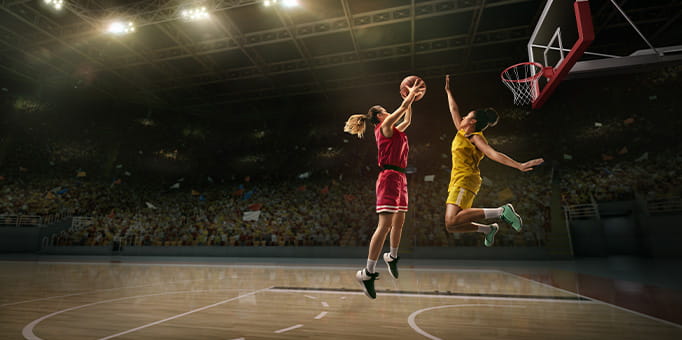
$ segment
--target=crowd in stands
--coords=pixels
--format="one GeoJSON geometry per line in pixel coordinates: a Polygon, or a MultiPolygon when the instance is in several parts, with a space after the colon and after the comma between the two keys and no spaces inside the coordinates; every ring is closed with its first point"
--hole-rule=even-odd
{"type": "MultiPolygon", "coordinates": [[[[374,178],[367,176],[327,180],[318,178],[272,183],[255,181],[206,185],[200,192],[182,183],[178,189],[138,187],[124,183],[106,183],[85,178],[57,179],[36,177],[29,180],[3,179],[0,183],[0,215],[41,215],[64,214],[92,217],[92,224],[56,234],[51,242],[57,245],[108,245],[117,237],[122,244],[166,246],[194,245],[267,246],[307,246],[311,245],[350,246],[367,246],[374,227],[374,178]],[[244,221],[244,211],[261,211],[257,221],[244,221]]],[[[633,198],[635,192],[648,197],[679,196],[682,182],[679,172],[682,160],[679,153],[666,152],[647,156],[647,160],[624,160],[619,162],[562,169],[560,178],[563,204],[589,204],[592,197],[599,201],[627,200],[633,198]]],[[[498,174],[490,171],[484,174],[484,182],[474,204],[479,207],[495,207],[511,200],[522,214],[527,228],[520,234],[503,229],[496,241],[499,246],[542,246],[546,241],[546,232],[550,231],[549,206],[551,193],[550,170],[531,173],[505,172],[498,174]]],[[[405,233],[418,246],[478,246],[482,239],[476,234],[450,234],[443,228],[444,200],[447,195],[448,174],[443,170],[434,174],[434,181],[424,181],[424,174],[410,176],[410,204],[405,233]]]]}
{"type": "MultiPolygon", "coordinates": [[[[30,134],[16,134],[11,153],[0,144],[0,215],[49,215],[62,214],[91,217],[90,223],[54,234],[50,242],[55,245],[110,245],[115,242],[132,246],[367,246],[376,224],[375,205],[376,151],[373,140],[351,141],[334,125],[335,134],[317,131],[310,140],[302,138],[293,145],[279,142],[274,148],[276,155],[251,157],[260,163],[264,159],[288,180],[260,175],[241,180],[234,175],[212,178],[196,176],[188,180],[145,177],[140,169],[118,166],[118,162],[148,166],[151,162],[142,158],[153,153],[134,147],[125,157],[123,148],[112,153],[101,152],[105,143],[92,143],[82,147],[70,142],[43,141],[30,134]],[[113,169],[106,174],[93,175],[85,170],[109,165],[113,169]],[[306,176],[292,176],[290,172],[311,168],[306,176]],[[292,152],[306,158],[297,162],[290,160],[292,152]],[[29,164],[39,158],[40,164],[29,164]]],[[[632,199],[637,195],[648,197],[680,197],[682,153],[674,135],[681,128],[671,82],[679,82],[680,67],[660,74],[636,89],[604,88],[602,96],[616,99],[612,105],[604,105],[592,111],[577,109],[575,103],[562,106],[555,103],[556,112],[544,112],[546,118],[522,109],[500,109],[502,123],[486,134],[492,146],[520,161],[543,156],[548,163],[530,173],[522,173],[484,160],[482,164],[483,185],[474,203],[475,207],[496,207],[511,201],[524,219],[526,229],[519,234],[504,226],[496,238],[495,246],[545,246],[550,228],[550,207],[553,179],[558,181],[562,205],[632,199]],[[649,91],[636,107],[619,107],[617,101],[623,91],[634,96],[640,91],[649,91]],[[534,133],[517,133],[526,125],[534,133]],[[554,127],[542,125],[551,120],[554,127]]],[[[411,135],[410,163],[419,169],[409,177],[410,206],[403,237],[418,246],[481,246],[484,240],[478,233],[450,234],[444,229],[444,214],[450,166],[450,143],[455,131],[451,126],[438,127],[427,136],[411,135]],[[426,175],[435,175],[427,182],[426,175]]],[[[264,150],[273,148],[263,139],[245,141],[234,148],[246,148],[256,143],[264,150]]],[[[158,163],[153,170],[159,172],[165,163],[158,163]]],[[[207,152],[202,159],[217,158],[207,152]]],[[[252,138],[268,138],[263,132],[252,138]]],[[[139,139],[144,134],[134,129],[139,139]]]]}
{"type": "MultiPolygon", "coordinates": [[[[374,210],[374,178],[362,178],[325,180],[320,178],[273,183],[260,183],[252,180],[238,184],[217,184],[205,186],[201,192],[181,185],[178,189],[153,190],[121,184],[109,184],[83,178],[63,180],[35,178],[28,182],[5,179],[0,190],[0,215],[23,214],[47,214],[66,213],[76,216],[91,216],[90,223],[54,234],[50,242],[55,245],[109,245],[116,241],[124,245],[153,246],[367,246],[376,221],[374,210]],[[257,220],[245,220],[245,212],[258,212],[257,220]]],[[[418,246],[474,246],[482,242],[476,234],[450,235],[444,229],[444,200],[446,196],[448,176],[444,173],[435,175],[434,181],[425,182],[422,176],[412,178],[411,207],[405,231],[418,246]]],[[[481,206],[499,206],[503,201],[513,200],[520,211],[524,211],[528,227],[527,234],[501,233],[499,240],[501,246],[537,246],[542,244],[547,221],[545,211],[547,178],[521,176],[515,180],[507,181],[503,190],[488,183],[498,179],[487,179],[479,197],[481,206]],[[530,194],[523,194],[531,187],[538,190],[530,194]]]]}
{"type": "Polygon", "coordinates": [[[221,184],[207,187],[201,192],[183,187],[159,191],[118,184],[108,184],[82,179],[58,181],[33,179],[28,186],[25,182],[4,183],[1,193],[0,214],[54,213],[67,211],[72,215],[93,217],[92,224],[55,235],[55,245],[109,245],[117,236],[124,244],[177,246],[182,245],[253,245],[257,246],[286,245],[339,245],[343,235],[375,217],[367,207],[373,196],[372,191],[359,187],[368,184],[357,181],[331,182],[322,186],[301,181],[274,185],[243,183],[242,188],[221,184]],[[244,221],[244,211],[260,211],[258,221],[244,221]]]}
{"type": "MultiPolygon", "coordinates": [[[[367,246],[376,222],[374,207],[374,180],[377,169],[369,166],[359,167],[358,174],[343,176],[317,174],[309,178],[284,181],[263,180],[221,181],[207,180],[202,183],[188,183],[180,179],[174,186],[144,185],[130,183],[126,179],[109,182],[85,176],[55,177],[34,175],[29,169],[0,178],[0,215],[46,215],[63,214],[92,217],[91,224],[75,227],[53,235],[49,243],[56,245],[110,245],[114,242],[131,246],[367,246]],[[245,220],[245,212],[259,212],[257,220],[245,220]]],[[[565,159],[558,167],[551,164],[529,173],[520,173],[514,169],[495,168],[488,159],[483,162],[483,184],[475,202],[476,207],[495,207],[511,201],[523,216],[526,228],[521,234],[503,227],[496,239],[496,246],[542,246],[546,244],[547,232],[551,231],[549,209],[552,176],[559,176],[562,204],[567,205],[590,203],[593,197],[596,201],[629,200],[637,193],[649,197],[680,196],[682,155],[675,147],[664,151],[639,154],[634,152],[615,159],[600,159],[591,163],[565,159]]],[[[433,169],[433,180],[425,181],[424,171],[410,176],[410,207],[405,228],[405,238],[417,246],[481,246],[482,238],[477,233],[449,234],[444,227],[444,205],[449,177],[448,159],[434,157],[434,163],[442,163],[439,169],[433,169]]],[[[412,151],[418,154],[429,147],[418,144],[412,151]]],[[[449,141],[444,138],[435,147],[443,148],[449,141]]]]}
{"type": "Polygon", "coordinates": [[[647,199],[670,197],[679,197],[682,193],[682,174],[680,170],[682,166],[682,153],[670,151],[654,155],[645,154],[634,160],[624,160],[616,162],[601,162],[594,164],[581,166],[571,170],[571,176],[563,176],[561,181],[562,197],[563,203],[569,205],[592,203],[592,198],[597,202],[628,200],[634,199],[636,193],[647,199]]]}

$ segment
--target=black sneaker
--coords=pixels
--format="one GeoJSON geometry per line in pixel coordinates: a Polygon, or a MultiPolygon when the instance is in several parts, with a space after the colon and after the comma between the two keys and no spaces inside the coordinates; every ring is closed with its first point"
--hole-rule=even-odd
{"type": "Polygon", "coordinates": [[[400,258],[399,255],[397,258],[393,258],[390,254],[391,253],[384,253],[383,255],[383,259],[386,263],[389,270],[389,272],[393,278],[398,279],[399,274],[397,265],[400,258]]]}
{"type": "Polygon", "coordinates": [[[356,272],[356,279],[363,289],[365,295],[372,299],[376,299],[376,292],[374,286],[374,282],[378,277],[380,273],[370,273],[364,268],[356,272]]]}

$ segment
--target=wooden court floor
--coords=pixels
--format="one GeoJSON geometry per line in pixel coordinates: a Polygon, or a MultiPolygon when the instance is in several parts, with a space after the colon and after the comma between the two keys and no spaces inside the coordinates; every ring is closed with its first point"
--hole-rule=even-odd
{"type": "Polygon", "coordinates": [[[354,279],[355,267],[339,265],[291,265],[171,263],[124,263],[73,261],[63,262],[0,261],[0,339],[348,339],[682,339],[682,328],[679,324],[586,297],[498,269],[444,268],[402,268],[400,280],[393,280],[381,266],[381,279],[377,281],[378,298],[372,301],[363,295],[354,279]]]}

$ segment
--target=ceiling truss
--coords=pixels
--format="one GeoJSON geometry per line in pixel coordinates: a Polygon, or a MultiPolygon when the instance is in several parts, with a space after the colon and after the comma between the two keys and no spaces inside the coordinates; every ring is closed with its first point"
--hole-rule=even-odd
{"type": "MultiPolygon", "coordinates": [[[[417,72],[424,77],[444,72],[472,73],[494,70],[509,63],[524,61],[517,55],[491,55],[483,60],[474,59],[474,51],[478,48],[523,42],[528,39],[534,22],[491,28],[483,23],[489,12],[498,13],[512,5],[525,5],[541,7],[542,0],[453,0],[411,1],[407,4],[376,10],[353,12],[355,0],[338,0],[338,15],[316,20],[297,22],[295,18],[281,9],[272,8],[281,25],[271,29],[244,30],[230,14],[235,10],[260,5],[261,0],[207,0],[202,3],[215,19],[220,35],[195,40],[184,30],[177,14],[187,5],[183,0],[147,0],[120,7],[107,7],[99,0],[67,0],[65,7],[74,19],[65,24],[53,18],[30,0],[0,0],[0,13],[30,29],[24,30],[0,22],[0,69],[31,81],[58,83],[78,76],[73,74],[80,62],[68,56],[73,55],[88,63],[95,72],[110,74],[120,84],[96,83],[97,89],[111,96],[127,96],[157,105],[186,105],[193,108],[203,109],[217,103],[228,103],[296,94],[321,93],[353,87],[360,80],[367,85],[394,82],[407,73],[417,72]],[[170,43],[158,47],[144,46],[131,40],[102,36],[102,25],[113,17],[133,21],[138,29],[152,27],[170,43]],[[378,71],[373,74],[330,79],[321,77],[319,72],[336,68],[355,67],[388,60],[400,60],[405,66],[401,72],[378,71]],[[455,15],[470,17],[467,28],[457,33],[421,38],[415,34],[417,25],[455,15]],[[409,40],[386,45],[362,46],[358,33],[391,27],[400,23],[409,28],[409,40]],[[311,39],[347,35],[349,43],[346,50],[322,54],[313,54],[308,45],[311,39]],[[203,88],[218,84],[250,79],[264,79],[267,85],[216,94],[203,88]],[[275,44],[291,45],[298,56],[274,62],[262,54],[263,48],[275,44]],[[243,55],[248,64],[226,68],[218,62],[222,55],[229,53],[243,55]],[[288,73],[310,74],[310,81],[282,85],[281,75],[288,73]],[[455,61],[444,59],[436,66],[420,64],[419,60],[436,55],[453,55],[463,56],[455,61]],[[56,46],[70,54],[45,56],[38,51],[45,46],[56,46]],[[98,47],[104,43],[115,46],[119,53],[103,54],[98,47]],[[180,66],[189,60],[198,66],[190,72],[180,66]],[[142,73],[141,69],[154,70],[154,78],[142,73]],[[124,93],[120,89],[122,85],[135,89],[124,93]],[[179,90],[186,101],[178,103],[179,90]],[[22,58],[29,58],[32,62],[22,62],[22,58]]],[[[682,4],[672,3],[641,8],[637,11],[669,11],[670,16],[640,19],[638,23],[659,25],[653,37],[661,36],[679,22],[682,4]]],[[[605,5],[595,10],[595,17],[603,18],[598,27],[607,28],[617,27],[619,23],[613,23],[605,5]]]]}

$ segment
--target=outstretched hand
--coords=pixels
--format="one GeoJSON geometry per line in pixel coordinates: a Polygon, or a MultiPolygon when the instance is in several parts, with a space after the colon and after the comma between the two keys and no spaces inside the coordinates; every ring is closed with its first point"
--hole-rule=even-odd
{"type": "Polygon", "coordinates": [[[539,158],[538,158],[526,162],[521,164],[519,168],[519,170],[523,172],[527,172],[532,170],[534,169],[533,167],[537,166],[543,163],[545,159],[539,158]]]}
{"type": "Polygon", "coordinates": [[[408,87],[408,89],[410,93],[422,90],[423,89],[421,89],[424,84],[423,80],[419,79],[417,79],[413,84],[412,86],[408,87]]]}
{"type": "Polygon", "coordinates": [[[450,75],[448,74],[446,74],[445,79],[445,89],[446,91],[450,91],[450,75]]]}

